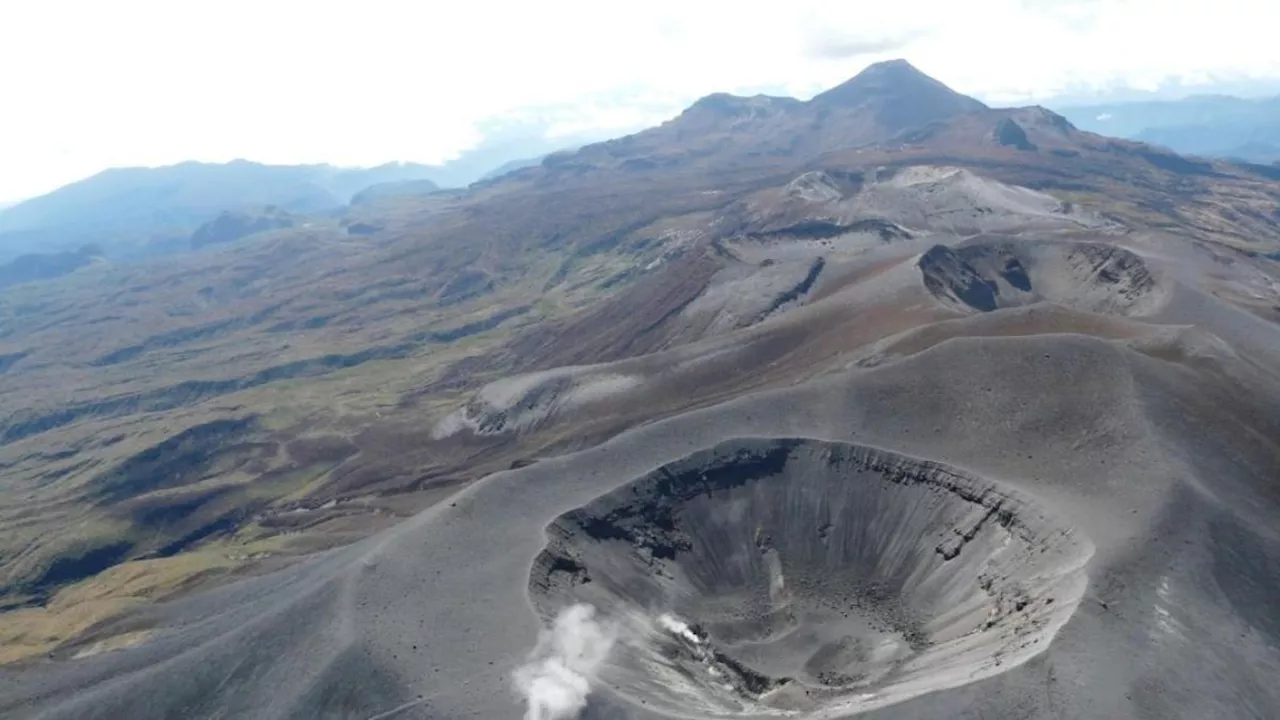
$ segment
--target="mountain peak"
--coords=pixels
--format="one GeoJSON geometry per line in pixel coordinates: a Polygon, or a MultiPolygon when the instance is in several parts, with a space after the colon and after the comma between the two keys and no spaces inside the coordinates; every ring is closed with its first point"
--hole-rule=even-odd
{"type": "Polygon", "coordinates": [[[849,80],[814,97],[810,102],[818,107],[867,109],[874,112],[884,126],[901,129],[948,118],[960,114],[988,109],[981,102],[956,92],[921,71],[903,58],[871,64],[849,80]]]}
{"type": "Polygon", "coordinates": [[[893,73],[912,74],[926,76],[906,59],[901,58],[897,58],[870,64],[859,75],[893,73]]]}

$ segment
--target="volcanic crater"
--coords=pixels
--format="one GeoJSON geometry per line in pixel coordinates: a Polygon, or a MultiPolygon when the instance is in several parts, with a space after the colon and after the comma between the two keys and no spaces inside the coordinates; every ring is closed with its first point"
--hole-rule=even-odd
{"type": "Polygon", "coordinates": [[[859,445],[803,439],[744,439],[721,444],[660,468],[557,518],[547,529],[548,544],[535,561],[529,582],[532,605],[546,618],[577,602],[607,609],[619,639],[599,679],[608,692],[667,717],[837,716],[892,704],[923,693],[966,684],[1016,667],[1045,648],[1078,605],[1086,584],[1084,567],[1094,548],[1088,539],[998,483],[944,465],[859,445]]]}

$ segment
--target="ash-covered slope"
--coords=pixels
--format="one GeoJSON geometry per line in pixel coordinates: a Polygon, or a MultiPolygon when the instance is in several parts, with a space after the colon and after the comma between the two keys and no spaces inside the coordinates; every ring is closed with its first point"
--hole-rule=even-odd
{"type": "Polygon", "coordinates": [[[529,601],[550,615],[572,600],[592,599],[600,623],[651,621],[646,632],[622,632],[604,670],[588,676],[587,718],[760,717],[770,712],[758,702],[810,687],[785,702],[806,717],[927,718],[945,717],[1245,717],[1280,704],[1268,680],[1280,667],[1277,629],[1269,612],[1280,545],[1264,518],[1276,511],[1274,451],[1228,424],[1231,416],[1262,433],[1277,429],[1275,379],[1220,350],[1202,360],[1178,360],[1168,342],[1105,341],[1071,334],[950,340],[901,360],[650,424],[591,450],[494,476],[388,533],[287,570],[175,604],[118,628],[156,627],[150,640],[134,649],[0,674],[7,718],[320,717],[519,718],[525,709],[510,679],[535,643],[537,620],[529,601]],[[651,650],[718,710],[697,713],[653,665],[634,665],[651,650]],[[707,683],[703,663],[738,677],[742,692],[707,683]],[[658,620],[665,611],[690,624],[696,641],[658,620]],[[780,613],[759,615],[752,598],[779,603],[780,613]],[[767,458],[761,472],[745,472],[746,453],[767,458]],[[750,440],[743,438],[818,438],[850,444],[750,440]],[[568,559],[537,559],[548,541],[568,559]],[[1221,404],[1247,382],[1252,397],[1221,404]],[[843,567],[882,569],[842,578],[843,567]],[[628,485],[641,476],[656,495],[628,485]],[[889,655],[858,651],[868,642],[889,655]],[[629,602],[607,601],[620,590],[629,602]],[[779,650],[755,652],[760,641],[779,650]]]}

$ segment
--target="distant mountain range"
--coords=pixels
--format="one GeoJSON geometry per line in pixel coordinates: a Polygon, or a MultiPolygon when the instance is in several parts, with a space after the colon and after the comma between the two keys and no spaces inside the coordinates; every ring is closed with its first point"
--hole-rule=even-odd
{"type": "Polygon", "coordinates": [[[108,257],[125,258],[147,255],[176,244],[184,249],[192,231],[224,211],[273,205],[295,213],[320,213],[344,207],[354,195],[372,185],[425,178],[430,169],[422,164],[393,163],[367,169],[350,169],[324,165],[274,166],[241,160],[223,164],[189,162],[158,168],[113,168],[0,211],[0,260],[35,251],[59,251],[91,243],[99,245],[108,257]]]}
{"type": "Polygon", "coordinates": [[[268,205],[296,215],[333,212],[354,201],[425,194],[441,188],[460,187],[542,161],[544,155],[608,137],[607,133],[586,133],[553,139],[545,138],[542,127],[499,130],[478,146],[443,164],[391,163],[371,168],[343,168],[330,165],[269,165],[243,160],[221,163],[186,162],[166,167],[113,168],[26,201],[0,203],[0,263],[24,254],[72,251],[88,243],[99,246],[107,258],[123,260],[190,249],[192,232],[225,212],[255,214],[268,205]]]}
{"type": "MultiPolygon", "coordinates": [[[[193,248],[192,232],[224,213],[258,213],[267,205],[295,215],[328,213],[375,199],[414,196],[543,167],[561,174],[589,167],[614,166],[629,170],[696,162],[735,153],[749,136],[751,157],[807,154],[811,146],[837,147],[887,141],[904,127],[922,128],[939,119],[986,108],[978,101],[953,93],[904,63],[885,63],[808,101],[766,96],[740,97],[720,93],[699,100],[677,117],[652,130],[612,140],[602,131],[549,140],[540,126],[498,129],[478,146],[443,164],[391,163],[363,170],[325,165],[266,165],[243,160],[222,164],[188,162],[161,168],[113,168],[28,201],[0,205],[0,263],[25,254],[71,252],[86,244],[96,245],[108,259],[125,260],[193,248]]],[[[1280,162],[1280,97],[1258,100],[1205,94],[1180,100],[1118,101],[1055,108],[1073,125],[1083,130],[1160,145],[1181,153],[1264,163],[1280,162]]],[[[999,130],[1002,138],[1017,146],[1021,127],[1012,119],[999,130]]]]}
{"type": "Polygon", "coordinates": [[[1221,95],[1203,95],[1177,100],[1097,104],[1055,108],[1081,129],[1107,135],[1138,140],[1167,147],[1180,153],[1245,160],[1251,162],[1280,162],[1280,96],[1262,99],[1247,99],[1221,95]]]}

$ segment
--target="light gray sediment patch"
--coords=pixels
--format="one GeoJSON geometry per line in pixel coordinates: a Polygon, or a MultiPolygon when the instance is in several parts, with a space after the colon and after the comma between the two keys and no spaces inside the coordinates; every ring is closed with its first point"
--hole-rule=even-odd
{"type": "Polygon", "coordinates": [[[1044,650],[1077,606],[1087,584],[1084,567],[1094,549],[1088,539],[992,481],[944,465],[854,444],[792,439],[733,439],[665,466],[557,518],[547,529],[548,545],[534,562],[529,585],[533,606],[547,619],[572,603],[591,603],[620,626],[621,639],[600,676],[603,686],[624,700],[670,717],[844,716],[990,677],[1017,666],[1044,650]]]}

